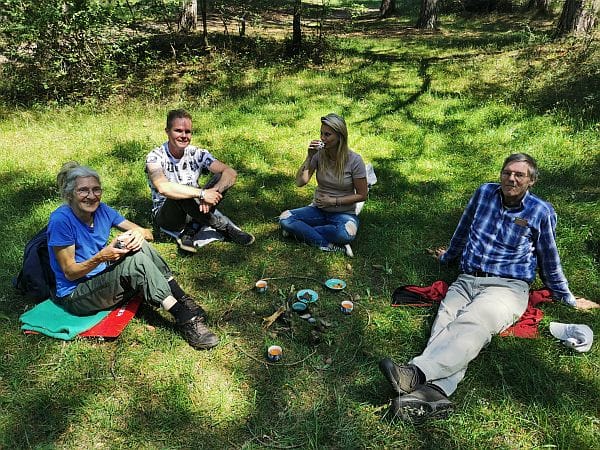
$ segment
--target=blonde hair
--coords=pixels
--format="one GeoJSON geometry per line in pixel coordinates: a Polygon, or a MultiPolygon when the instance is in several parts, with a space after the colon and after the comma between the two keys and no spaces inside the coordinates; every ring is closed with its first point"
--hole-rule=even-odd
{"type": "Polygon", "coordinates": [[[342,181],[344,174],[344,169],[347,162],[350,149],[348,145],[348,134],[346,122],[342,117],[334,113],[330,113],[325,116],[321,117],[321,123],[333,129],[339,139],[338,146],[332,153],[326,152],[326,158],[319,158],[319,169],[331,169],[338,181],[342,181]]]}
{"type": "Polygon", "coordinates": [[[94,177],[100,184],[100,177],[96,171],[86,166],[81,166],[77,161],[69,161],[62,166],[56,178],[57,185],[62,199],[67,203],[72,199],[76,184],[77,178],[82,177],[84,178],[89,177],[94,177]]]}

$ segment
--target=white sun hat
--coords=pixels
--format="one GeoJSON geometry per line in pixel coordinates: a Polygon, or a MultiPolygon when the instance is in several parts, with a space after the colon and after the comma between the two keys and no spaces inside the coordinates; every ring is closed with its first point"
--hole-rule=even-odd
{"type": "Polygon", "coordinates": [[[567,324],[555,322],[550,322],[549,327],[550,331],[553,336],[562,341],[564,345],[573,349],[579,352],[586,352],[590,350],[593,342],[593,331],[589,326],[581,324],[567,324]]]}

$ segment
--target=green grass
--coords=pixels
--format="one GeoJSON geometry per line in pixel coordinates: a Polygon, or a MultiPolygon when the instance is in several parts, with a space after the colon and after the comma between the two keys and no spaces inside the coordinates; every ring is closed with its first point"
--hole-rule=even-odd
{"type": "Polygon", "coordinates": [[[594,98],[598,55],[595,45],[544,43],[549,25],[536,23],[528,30],[514,17],[496,15],[478,18],[444,16],[440,33],[419,33],[406,28],[414,18],[398,17],[380,22],[355,17],[327,32],[328,51],[323,66],[276,61],[268,56],[279,48],[279,40],[262,39],[257,60],[227,48],[177,65],[167,60],[166,69],[178,68],[175,78],[159,72],[136,88],[143,96],[84,106],[3,109],[0,122],[0,268],[0,448],[415,448],[600,448],[598,348],[577,356],[556,342],[547,332],[548,321],[586,323],[599,333],[600,315],[547,304],[540,340],[496,338],[470,366],[465,379],[452,398],[458,411],[448,419],[418,427],[385,419],[389,392],[376,364],[385,355],[403,362],[423,350],[435,310],[389,308],[390,294],[396,286],[454,279],[457,267],[441,268],[425,253],[428,247],[447,244],[469,196],[480,183],[497,179],[500,163],[511,152],[526,151],[538,159],[543,175],[534,191],[554,204],[559,216],[557,239],[565,271],[575,294],[600,300],[600,249],[598,108],[580,98],[594,98]],[[239,171],[238,180],[222,209],[258,238],[252,247],[242,248],[227,244],[211,244],[194,257],[180,254],[172,241],[161,239],[155,244],[175,272],[181,285],[203,303],[222,344],[211,352],[194,352],[174,331],[168,315],[145,309],[114,342],[77,341],[65,343],[38,336],[22,337],[17,318],[30,305],[11,290],[10,279],[19,269],[23,245],[60,203],[53,181],[60,164],[72,158],[96,168],[102,176],[106,200],[135,222],[149,226],[150,197],[143,171],[144,154],[163,141],[166,110],[186,106],[194,114],[194,141],[239,171]],[[350,145],[374,165],[379,179],[360,218],[362,223],[352,260],[281,239],[275,220],[282,210],[308,203],[313,189],[295,189],[292,178],[310,139],[318,135],[319,117],[332,110],[345,116],[350,127],[350,145]],[[310,326],[294,316],[289,326],[263,330],[260,322],[283,302],[291,288],[315,288],[321,296],[313,313],[333,324],[314,343],[310,326]],[[347,293],[359,297],[355,314],[342,317],[337,306],[346,294],[328,292],[317,283],[294,275],[322,280],[335,276],[348,281],[347,293]],[[262,365],[267,346],[274,343],[284,346],[283,365],[262,365]],[[257,295],[251,287],[261,277],[273,277],[266,295],[257,295]]]}

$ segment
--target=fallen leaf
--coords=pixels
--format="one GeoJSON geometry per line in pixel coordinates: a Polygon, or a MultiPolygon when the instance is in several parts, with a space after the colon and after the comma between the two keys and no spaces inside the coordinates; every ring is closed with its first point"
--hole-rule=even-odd
{"type": "Polygon", "coordinates": [[[269,328],[285,311],[285,307],[281,306],[271,315],[262,319],[263,321],[262,328],[265,329],[269,328]]]}

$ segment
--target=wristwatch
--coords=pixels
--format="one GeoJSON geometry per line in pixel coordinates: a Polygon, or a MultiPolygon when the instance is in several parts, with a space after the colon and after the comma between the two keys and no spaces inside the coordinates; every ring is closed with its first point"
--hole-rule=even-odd
{"type": "Polygon", "coordinates": [[[203,189],[200,190],[199,198],[200,200],[204,200],[205,198],[205,190],[203,189]]]}

